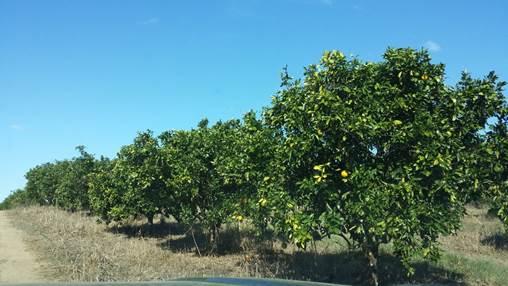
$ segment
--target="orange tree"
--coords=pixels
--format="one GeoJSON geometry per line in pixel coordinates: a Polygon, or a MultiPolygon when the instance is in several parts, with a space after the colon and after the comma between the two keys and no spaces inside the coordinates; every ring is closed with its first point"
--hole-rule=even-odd
{"type": "Polygon", "coordinates": [[[170,190],[166,188],[165,179],[169,177],[170,169],[161,156],[158,139],[152,135],[152,131],[140,132],[132,144],[122,147],[116,158],[109,167],[108,163],[91,176],[90,189],[91,202],[94,210],[108,220],[119,220],[132,216],[142,215],[146,217],[149,224],[152,225],[154,216],[163,212],[166,205],[172,205],[168,201],[172,198],[170,190]]]}
{"type": "Polygon", "coordinates": [[[27,194],[25,190],[23,189],[18,189],[16,190],[11,192],[0,204],[0,210],[9,209],[14,208],[20,206],[24,206],[29,205],[33,203],[27,198],[27,194]]]}
{"type": "Polygon", "coordinates": [[[55,191],[55,196],[56,206],[72,211],[89,209],[88,182],[88,175],[92,173],[96,166],[96,160],[93,155],[86,152],[84,145],[76,147],[80,154],[80,156],[72,159],[58,162],[55,164],[61,166],[59,175],[58,184],[55,191]]]}
{"type": "Polygon", "coordinates": [[[165,132],[160,137],[163,145],[162,152],[168,165],[172,167],[172,176],[166,177],[166,184],[168,188],[173,190],[177,199],[177,210],[172,214],[180,221],[191,226],[198,224],[209,230],[209,241],[212,251],[217,251],[220,226],[230,218],[234,204],[238,198],[238,186],[236,180],[227,173],[224,168],[225,159],[235,155],[235,140],[239,124],[238,120],[219,122],[209,128],[206,118],[198,124],[198,128],[188,131],[165,132]]]}
{"type": "MultiPolygon", "coordinates": [[[[246,218],[250,219],[252,223],[258,226],[257,230],[266,231],[268,226],[268,215],[270,211],[266,206],[268,202],[263,193],[259,191],[263,186],[267,177],[267,170],[272,169],[272,165],[275,163],[272,159],[278,143],[276,138],[270,130],[266,127],[261,119],[256,117],[256,113],[252,111],[245,114],[242,121],[235,121],[234,128],[225,129],[230,135],[226,136],[228,145],[227,152],[221,152],[217,157],[217,171],[224,181],[231,186],[233,191],[228,196],[229,201],[226,205],[229,207],[228,212],[234,221],[242,221],[246,218]]],[[[224,137],[224,128],[216,128],[220,126],[214,126],[217,132],[224,137]]]]}
{"type": "Polygon", "coordinates": [[[489,188],[485,197],[490,200],[493,209],[504,224],[506,230],[508,233],[508,116],[507,118],[508,113],[504,113],[503,116],[499,116],[492,128],[487,134],[487,138],[484,149],[484,164],[487,181],[489,188]]]}
{"type": "Polygon", "coordinates": [[[35,166],[28,171],[25,175],[27,181],[25,187],[26,194],[28,199],[33,202],[42,205],[56,205],[56,197],[55,193],[59,183],[59,178],[61,174],[62,164],[58,162],[53,163],[47,163],[35,166]]]}
{"type": "Polygon", "coordinates": [[[409,49],[387,49],[382,61],[374,63],[347,58],[339,51],[325,52],[319,64],[306,67],[303,80],[292,80],[285,71],[282,77],[282,89],[274,98],[271,106],[265,113],[267,125],[282,139],[275,157],[277,167],[272,169],[260,191],[267,199],[275,229],[303,248],[311,240],[338,234],[349,242],[351,247],[361,249],[366,257],[367,279],[371,285],[378,285],[377,262],[380,244],[392,243],[396,254],[411,274],[410,259],[416,255],[436,259],[439,254],[436,241],[439,236],[452,233],[459,228],[465,202],[470,199],[470,188],[466,188],[475,172],[471,167],[476,158],[469,150],[478,146],[480,133],[489,118],[497,113],[504,99],[501,93],[496,90],[498,80],[493,73],[481,80],[474,80],[465,73],[455,88],[444,84],[444,65],[432,63],[428,52],[409,49]]]}
{"type": "Polygon", "coordinates": [[[110,160],[106,158],[103,158],[98,161],[96,167],[92,173],[88,175],[88,193],[91,211],[103,221],[107,223],[113,220],[119,220],[123,217],[120,214],[122,213],[118,211],[118,207],[122,205],[122,201],[121,194],[113,173],[113,169],[116,163],[116,160],[110,160]]]}
{"type": "Polygon", "coordinates": [[[86,152],[84,146],[79,146],[75,148],[80,152],[80,156],[67,160],[57,161],[36,166],[28,171],[25,176],[27,180],[24,197],[27,203],[31,202],[43,205],[54,205],[70,211],[85,210],[89,210],[88,181],[88,177],[95,169],[98,161],[90,154],[86,152]]]}
{"type": "Polygon", "coordinates": [[[161,147],[161,153],[167,165],[171,167],[172,172],[170,177],[165,177],[164,182],[167,187],[173,190],[176,200],[171,213],[167,212],[168,208],[164,208],[166,215],[172,215],[178,222],[187,224],[191,222],[195,210],[193,202],[197,194],[197,189],[191,175],[195,175],[194,166],[196,162],[193,158],[193,152],[195,143],[196,145],[195,134],[191,131],[187,131],[180,130],[176,131],[166,131],[160,135],[161,147]]]}

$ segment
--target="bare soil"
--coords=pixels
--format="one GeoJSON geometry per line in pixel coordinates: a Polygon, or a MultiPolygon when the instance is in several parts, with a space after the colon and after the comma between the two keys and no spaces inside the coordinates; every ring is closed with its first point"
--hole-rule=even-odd
{"type": "Polygon", "coordinates": [[[23,233],[13,226],[12,222],[7,215],[5,211],[0,211],[0,283],[16,283],[41,282],[44,280],[40,273],[41,265],[36,261],[35,257],[28,249],[23,240],[23,233]]]}

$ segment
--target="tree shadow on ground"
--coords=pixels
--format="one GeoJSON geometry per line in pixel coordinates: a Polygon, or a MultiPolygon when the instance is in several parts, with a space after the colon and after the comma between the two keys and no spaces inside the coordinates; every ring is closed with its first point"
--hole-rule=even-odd
{"type": "Polygon", "coordinates": [[[165,250],[169,250],[175,252],[191,252],[203,254],[223,255],[230,254],[236,254],[244,252],[248,246],[246,246],[246,241],[249,241],[253,239],[251,233],[246,231],[242,231],[234,228],[227,228],[220,231],[218,240],[216,246],[211,245],[209,239],[207,231],[198,226],[194,226],[192,229],[188,229],[184,234],[170,237],[164,241],[158,244],[158,246],[165,250]],[[196,249],[196,245],[200,250],[196,249]]]}
{"type": "Polygon", "coordinates": [[[112,233],[125,235],[129,238],[140,237],[161,238],[174,235],[183,235],[187,229],[182,225],[178,223],[174,222],[166,222],[162,223],[155,223],[151,225],[147,223],[137,224],[136,223],[130,224],[125,224],[113,226],[108,228],[107,230],[112,233]]]}
{"type": "Polygon", "coordinates": [[[498,250],[508,250],[508,235],[504,233],[494,233],[482,239],[481,242],[484,245],[492,246],[498,250]]]}
{"type": "MultiPolygon", "coordinates": [[[[255,237],[251,231],[231,228],[223,230],[220,237],[218,250],[212,255],[238,255],[238,266],[242,267],[248,275],[256,277],[268,277],[299,280],[307,280],[341,284],[360,285],[364,272],[366,261],[359,251],[346,251],[334,253],[323,253],[311,251],[296,251],[292,253],[273,246],[270,239],[255,237]]],[[[413,264],[416,274],[409,279],[399,259],[390,253],[382,253],[378,260],[380,281],[385,285],[397,283],[428,283],[452,285],[467,285],[462,282],[464,278],[462,274],[450,271],[436,266],[429,262],[417,262],[413,264]]],[[[195,244],[199,247],[201,255],[211,254],[206,233],[200,228],[194,230],[194,240],[190,233],[176,237],[171,237],[158,244],[162,249],[175,252],[185,252],[198,254],[195,244]]]]}
{"type": "MultiPolygon", "coordinates": [[[[244,261],[242,266],[246,268],[251,275],[256,276],[271,277],[287,279],[319,281],[323,282],[344,284],[361,285],[362,277],[365,277],[364,268],[365,270],[366,260],[357,251],[348,251],[332,254],[313,253],[305,251],[290,254],[284,253],[271,253],[257,254],[244,261]]],[[[416,271],[414,277],[408,278],[404,269],[398,258],[390,254],[382,254],[378,260],[379,270],[379,278],[383,285],[390,285],[394,283],[433,283],[451,285],[467,285],[463,282],[463,275],[440,268],[426,262],[420,262],[413,264],[416,271]]]]}

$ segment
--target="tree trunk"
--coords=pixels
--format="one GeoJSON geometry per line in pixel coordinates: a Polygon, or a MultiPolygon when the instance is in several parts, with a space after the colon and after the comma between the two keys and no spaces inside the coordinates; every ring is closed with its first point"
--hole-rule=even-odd
{"type": "Polygon", "coordinates": [[[218,246],[219,248],[219,228],[216,224],[209,229],[209,243],[210,249],[209,253],[218,253],[219,251],[218,246]]]}
{"type": "Polygon", "coordinates": [[[215,245],[215,248],[218,254],[220,251],[219,247],[220,245],[219,241],[220,237],[220,224],[216,225],[215,226],[215,243],[214,241],[215,245]]]}
{"type": "Polygon", "coordinates": [[[154,215],[152,214],[147,214],[146,216],[147,216],[148,223],[151,227],[153,225],[154,215]]]}
{"type": "Polygon", "coordinates": [[[363,247],[364,254],[367,260],[367,281],[368,285],[373,286],[378,286],[379,284],[378,269],[377,261],[379,256],[379,244],[371,243],[373,244],[365,244],[363,247]]]}
{"type": "Polygon", "coordinates": [[[208,255],[212,253],[214,253],[215,249],[215,229],[212,227],[210,227],[208,231],[208,246],[207,244],[208,251],[208,255]]]}

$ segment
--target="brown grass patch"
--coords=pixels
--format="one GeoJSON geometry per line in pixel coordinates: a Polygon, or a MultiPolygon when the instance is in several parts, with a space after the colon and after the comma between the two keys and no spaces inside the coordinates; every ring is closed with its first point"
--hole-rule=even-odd
{"type": "Polygon", "coordinates": [[[443,248],[449,252],[472,258],[486,258],[508,266],[508,250],[506,242],[508,241],[502,225],[497,217],[489,215],[486,207],[478,206],[468,206],[467,213],[463,220],[463,228],[455,235],[444,237],[440,239],[443,248]]]}
{"type": "MultiPolygon", "coordinates": [[[[150,227],[140,220],[108,226],[96,223],[95,218],[78,213],[70,213],[50,207],[31,207],[9,211],[12,217],[21,229],[25,230],[31,238],[29,243],[48,267],[48,278],[57,281],[149,281],[188,277],[222,276],[279,278],[351,284],[359,283],[364,267],[363,258],[356,252],[347,251],[345,243],[338,238],[326,239],[305,251],[298,250],[293,245],[283,249],[277,240],[259,241],[248,225],[229,225],[222,230],[218,255],[198,255],[188,228],[171,222],[158,223],[150,227]]],[[[505,247],[506,240],[498,220],[488,216],[485,209],[470,207],[464,221],[464,229],[454,236],[445,237],[440,240],[445,251],[442,259],[437,263],[430,263],[419,260],[415,261],[416,275],[410,282],[427,283],[440,283],[450,285],[508,285],[504,272],[508,273],[508,251],[505,247]]],[[[379,263],[381,280],[388,284],[408,281],[401,265],[391,253],[389,245],[383,247],[379,263]]],[[[194,239],[202,250],[207,249],[205,233],[196,227],[194,239]]]]}
{"type": "Polygon", "coordinates": [[[50,262],[51,267],[47,271],[49,276],[58,281],[131,281],[162,280],[185,277],[220,276],[244,276],[246,272],[239,267],[243,255],[230,255],[218,257],[199,257],[183,252],[177,252],[165,251],[158,246],[162,240],[161,238],[138,237],[129,239],[124,235],[120,235],[108,232],[106,225],[94,223],[93,219],[77,212],[73,214],[53,208],[43,207],[32,207],[13,211],[11,215],[17,221],[17,225],[32,235],[30,243],[36,252],[41,258],[50,262]]]}

